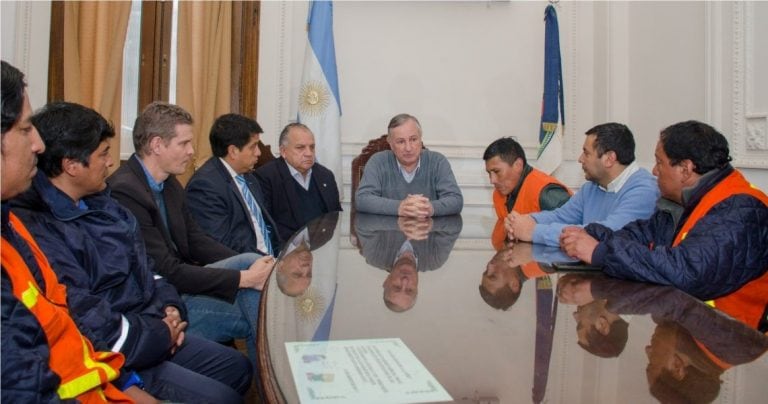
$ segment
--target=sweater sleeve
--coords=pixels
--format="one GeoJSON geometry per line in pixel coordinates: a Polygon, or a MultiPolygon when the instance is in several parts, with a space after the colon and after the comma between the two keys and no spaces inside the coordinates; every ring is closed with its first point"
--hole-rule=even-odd
{"type": "Polygon", "coordinates": [[[386,168],[386,153],[380,152],[371,157],[365,166],[361,181],[355,196],[355,209],[359,212],[380,214],[387,215],[398,215],[398,211],[401,201],[396,199],[392,199],[383,197],[384,176],[389,175],[386,168]]]}
{"type": "Polygon", "coordinates": [[[437,199],[432,201],[433,209],[433,216],[442,216],[456,214],[460,213],[463,207],[463,197],[448,160],[440,154],[434,153],[433,156],[436,156],[435,167],[434,171],[437,199]]]}
{"type": "MultiPolygon", "coordinates": [[[[531,214],[531,216],[537,223],[534,229],[532,240],[535,243],[544,244],[552,246],[559,246],[559,237],[561,232],[564,227],[572,225],[581,225],[583,216],[584,196],[586,189],[583,189],[578,192],[559,208],[552,211],[544,211],[531,214]]],[[[583,187],[589,187],[592,183],[588,183],[583,187]]]]}
{"type": "MultiPolygon", "coordinates": [[[[660,192],[655,178],[645,171],[641,170],[632,175],[621,189],[618,196],[617,200],[614,204],[615,208],[611,210],[605,218],[596,222],[614,230],[620,229],[629,222],[639,219],[646,219],[650,217],[655,208],[660,192]]],[[[582,223],[586,225],[590,223],[582,223]]]]}

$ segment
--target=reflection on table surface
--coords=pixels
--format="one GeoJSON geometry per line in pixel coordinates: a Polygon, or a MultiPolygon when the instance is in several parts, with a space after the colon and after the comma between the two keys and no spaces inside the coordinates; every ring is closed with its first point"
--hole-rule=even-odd
{"type": "Polygon", "coordinates": [[[294,341],[316,341],[399,337],[457,402],[510,403],[539,402],[588,403],[696,402],[765,403],[768,375],[768,337],[726,316],[675,288],[620,281],[594,273],[555,273],[547,263],[569,259],[556,249],[523,243],[514,244],[496,252],[489,241],[459,239],[463,222],[459,216],[433,218],[425,221],[356,213],[350,231],[344,225],[347,213],[333,213],[314,221],[288,241],[264,292],[261,307],[259,334],[262,381],[269,402],[298,402],[284,343],[294,341]]]}

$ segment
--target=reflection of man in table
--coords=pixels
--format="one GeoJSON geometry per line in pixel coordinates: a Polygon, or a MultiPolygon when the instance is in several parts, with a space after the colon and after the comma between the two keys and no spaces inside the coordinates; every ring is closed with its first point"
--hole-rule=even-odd
{"type": "Polygon", "coordinates": [[[575,299],[574,295],[581,292],[576,290],[585,279],[590,279],[580,275],[568,274],[558,280],[558,297],[561,302],[566,303],[577,302],[577,310],[572,314],[577,323],[577,330],[578,343],[583,349],[599,357],[607,358],[619,356],[625,348],[628,337],[628,322],[607,308],[607,299],[594,299],[586,301],[575,299]]]}
{"type": "Polygon", "coordinates": [[[418,280],[417,261],[412,250],[406,249],[403,253],[399,255],[389,274],[383,284],[383,298],[386,305],[390,310],[397,312],[401,312],[409,310],[415,303],[418,291],[418,280]]]}
{"type": "Polygon", "coordinates": [[[547,384],[557,308],[557,302],[554,298],[551,279],[543,269],[553,260],[548,258],[555,257],[559,258],[560,254],[552,255],[551,250],[544,246],[538,246],[540,251],[536,251],[537,247],[529,243],[520,242],[508,244],[494,255],[487,265],[479,287],[480,295],[489,306],[505,311],[515,304],[521,293],[523,284],[527,279],[535,278],[536,325],[534,359],[534,375],[532,397],[534,403],[543,402],[547,384]]]}
{"type": "Polygon", "coordinates": [[[657,325],[646,352],[648,359],[646,374],[651,394],[662,402],[711,402],[718,396],[720,388],[720,375],[731,366],[750,362],[761,356],[768,348],[768,337],[760,332],[750,328],[746,323],[721,314],[704,303],[675,288],[622,281],[603,277],[586,277],[575,275],[568,275],[561,278],[560,293],[561,300],[566,303],[585,304],[592,301],[605,300],[607,309],[618,314],[650,314],[657,325]]]}
{"type": "Polygon", "coordinates": [[[299,295],[305,291],[310,285],[312,277],[312,267],[313,257],[307,242],[301,240],[300,244],[295,246],[291,245],[292,249],[286,251],[285,255],[276,265],[277,271],[276,278],[278,287],[284,294],[294,297],[299,295]]]}
{"type": "Polygon", "coordinates": [[[285,247],[285,252],[280,257],[276,265],[277,272],[276,277],[278,288],[286,295],[293,297],[298,296],[305,292],[310,285],[312,280],[313,258],[312,250],[317,249],[326,244],[333,234],[338,220],[338,211],[323,216],[310,222],[307,226],[294,235],[285,247]]]}
{"type": "Polygon", "coordinates": [[[445,263],[462,228],[462,218],[457,215],[421,219],[378,215],[359,213],[355,219],[355,228],[361,248],[361,252],[367,263],[390,272],[383,285],[385,305],[393,311],[400,312],[410,309],[415,303],[418,292],[418,272],[434,270],[439,268],[445,263]]]}
{"type": "Polygon", "coordinates": [[[491,307],[502,310],[508,310],[518,299],[522,290],[522,286],[526,280],[544,277],[548,274],[543,271],[539,263],[534,260],[532,250],[533,246],[529,243],[522,242],[518,243],[510,243],[495,254],[488,263],[482,277],[479,292],[484,301],[491,307]]]}

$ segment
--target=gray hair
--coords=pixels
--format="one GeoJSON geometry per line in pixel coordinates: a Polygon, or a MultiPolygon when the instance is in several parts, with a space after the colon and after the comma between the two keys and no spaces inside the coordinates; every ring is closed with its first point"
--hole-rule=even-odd
{"type": "Polygon", "coordinates": [[[409,121],[413,121],[416,125],[418,129],[418,132],[421,137],[422,131],[421,126],[417,118],[409,114],[405,113],[401,113],[393,117],[390,121],[388,125],[387,132],[387,137],[391,136],[391,130],[400,126],[404,124],[409,121]]]}
{"type": "Polygon", "coordinates": [[[284,127],[279,136],[278,142],[281,147],[285,146],[288,142],[287,137],[291,129],[296,128],[300,128],[305,130],[314,136],[311,130],[305,125],[301,123],[295,122],[294,123],[290,123],[284,127]]]}

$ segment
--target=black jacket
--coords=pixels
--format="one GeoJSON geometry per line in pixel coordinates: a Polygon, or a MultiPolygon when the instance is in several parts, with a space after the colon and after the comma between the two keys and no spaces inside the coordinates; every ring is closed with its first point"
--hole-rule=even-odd
{"type": "MultiPolygon", "coordinates": [[[[248,208],[239,190],[238,185],[220,159],[214,156],[207,161],[194,173],[186,187],[187,204],[192,215],[200,226],[212,237],[226,246],[240,253],[251,252],[257,252],[266,255],[267,251],[259,251],[253,223],[248,208]]],[[[281,239],[277,231],[277,226],[265,206],[263,193],[256,178],[251,174],[244,174],[248,187],[262,211],[269,232],[274,255],[277,256],[281,245],[281,239]]]]}
{"type": "MultiPolygon", "coordinates": [[[[281,157],[257,169],[255,173],[265,197],[266,208],[276,222],[280,236],[284,240],[288,240],[295,232],[306,224],[296,212],[300,212],[299,197],[296,191],[295,180],[291,175],[285,160],[281,157]]],[[[321,197],[329,212],[342,211],[339,196],[339,191],[336,181],[332,172],[317,162],[312,167],[311,181],[315,182],[320,192],[321,197]]]]}
{"type": "Polygon", "coordinates": [[[237,252],[212,239],[197,224],[192,217],[186,204],[185,192],[178,180],[171,175],[164,183],[164,197],[170,230],[166,227],[154,199],[141,164],[134,154],[129,160],[107,179],[112,189],[112,196],[135,215],[141,229],[148,253],[154,259],[156,271],[163,276],[182,293],[203,294],[233,302],[239,289],[240,272],[225,269],[204,267],[202,266],[234,256],[237,252]]]}

